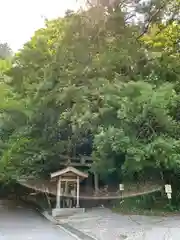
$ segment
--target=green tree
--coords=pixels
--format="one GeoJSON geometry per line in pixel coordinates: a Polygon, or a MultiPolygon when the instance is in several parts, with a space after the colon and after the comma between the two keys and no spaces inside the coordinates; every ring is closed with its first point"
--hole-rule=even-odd
{"type": "MultiPolygon", "coordinates": [[[[109,172],[118,171],[119,175],[123,172],[137,172],[149,167],[160,170],[168,168],[173,169],[178,168],[178,161],[179,153],[178,146],[179,122],[178,115],[179,111],[178,74],[174,74],[175,66],[179,70],[178,52],[173,42],[179,38],[178,31],[173,23],[169,21],[166,25],[161,24],[165,15],[168,16],[166,5],[162,11],[160,1],[152,1],[153,5],[143,6],[135,4],[134,9],[135,13],[140,12],[150,14],[149,10],[158,11],[154,19],[144,19],[143,24],[139,22],[133,23],[133,16],[129,16],[129,12],[124,10],[124,5],[102,6],[94,6],[85,11],[78,13],[68,12],[66,16],[52,21],[46,21],[45,28],[38,30],[22,50],[15,55],[11,67],[4,72],[9,78],[8,84],[19,101],[27,106],[31,113],[23,118],[17,114],[11,114],[16,123],[12,129],[2,119],[6,149],[2,148],[1,153],[4,172],[15,178],[26,174],[42,176],[47,176],[49,172],[59,168],[62,155],[75,156],[85,153],[84,144],[88,145],[88,154],[94,157],[94,167],[105,174],[109,172]],[[164,54],[165,49],[172,52],[171,54],[164,54]],[[157,32],[161,27],[161,32],[157,34],[157,32]],[[146,30],[142,29],[146,24],[146,30]],[[169,64],[167,69],[165,62],[169,64]],[[165,42],[163,36],[167,37],[165,42]],[[167,36],[168,31],[172,32],[167,36]]],[[[129,1],[123,2],[130,5],[129,1]]]]}
{"type": "MultiPolygon", "coordinates": [[[[168,169],[174,169],[179,168],[179,123],[175,118],[173,109],[179,105],[179,97],[173,88],[173,85],[167,84],[167,83],[157,88],[149,83],[139,82],[130,82],[119,86],[118,84],[114,86],[114,93],[110,92],[110,94],[106,93],[104,100],[105,109],[111,109],[109,118],[114,116],[114,121],[111,120],[108,125],[101,125],[95,137],[95,154],[98,164],[108,164],[108,170],[113,171],[117,169],[115,159],[117,155],[125,157],[119,159],[122,163],[122,169],[126,172],[138,172],[143,170],[148,167],[161,170],[168,169]]],[[[107,119],[107,110],[104,118],[107,119]]],[[[101,169],[107,169],[107,167],[98,168],[101,169]]]]}

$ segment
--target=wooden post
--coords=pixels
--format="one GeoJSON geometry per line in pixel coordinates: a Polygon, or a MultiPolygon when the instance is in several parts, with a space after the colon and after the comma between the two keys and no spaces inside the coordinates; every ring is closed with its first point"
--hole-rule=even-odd
{"type": "Polygon", "coordinates": [[[56,208],[61,208],[61,177],[59,177],[57,185],[57,189],[56,204],[56,208]]]}
{"type": "Polygon", "coordinates": [[[77,199],[76,208],[79,208],[79,184],[80,186],[79,176],[77,176],[77,199]]]}
{"type": "Polygon", "coordinates": [[[98,193],[99,191],[99,183],[98,174],[94,172],[94,181],[95,193],[98,193]]]}
{"type": "Polygon", "coordinates": [[[68,195],[68,181],[65,181],[65,196],[68,195]]]}

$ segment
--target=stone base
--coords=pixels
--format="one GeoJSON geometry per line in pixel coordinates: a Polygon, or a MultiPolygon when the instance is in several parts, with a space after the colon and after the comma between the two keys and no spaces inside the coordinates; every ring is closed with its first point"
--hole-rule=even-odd
{"type": "Polygon", "coordinates": [[[83,213],[85,212],[85,209],[83,208],[56,208],[52,210],[52,216],[55,217],[71,216],[71,215],[83,213]]]}

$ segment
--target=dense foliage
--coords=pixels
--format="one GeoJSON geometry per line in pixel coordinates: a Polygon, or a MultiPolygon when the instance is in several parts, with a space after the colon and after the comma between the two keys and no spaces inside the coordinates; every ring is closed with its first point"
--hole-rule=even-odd
{"type": "Polygon", "coordinates": [[[75,13],[68,11],[65,17],[47,21],[45,27],[36,31],[34,35],[12,59],[12,63],[4,59],[0,61],[1,81],[1,147],[1,176],[7,178],[16,178],[26,175],[46,176],[50,171],[57,170],[63,155],[71,157],[82,155],[92,156],[94,163],[92,168],[104,175],[115,172],[120,176],[125,175],[131,176],[135,173],[143,174],[147,169],[154,169],[157,174],[163,178],[165,171],[178,172],[180,168],[180,98],[179,94],[180,68],[180,26],[178,17],[180,0],[167,1],[153,0],[143,4],[137,1],[131,6],[133,2],[126,0],[120,4],[115,1],[108,3],[91,5],[88,10],[75,13]],[[10,101],[6,101],[6,94],[12,94],[7,97],[10,101]],[[6,83],[8,93],[4,87],[6,83]]]}

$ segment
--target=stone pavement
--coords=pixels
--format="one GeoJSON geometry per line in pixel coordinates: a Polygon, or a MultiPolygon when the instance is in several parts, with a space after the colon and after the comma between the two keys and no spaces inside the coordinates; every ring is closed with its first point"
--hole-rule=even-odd
{"type": "Polygon", "coordinates": [[[134,240],[180,240],[180,217],[159,217],[137,216],[127,216],[113,213],[107,209],[93,209],[95,210],[88,211],[83,214],[76,215],[69,217],[66,219],[58,219],[59,223],[63,224],[67,224],[93,237],[98,240],[125,240],[123,239],[129,240],[133,239],[134,240]]]}

